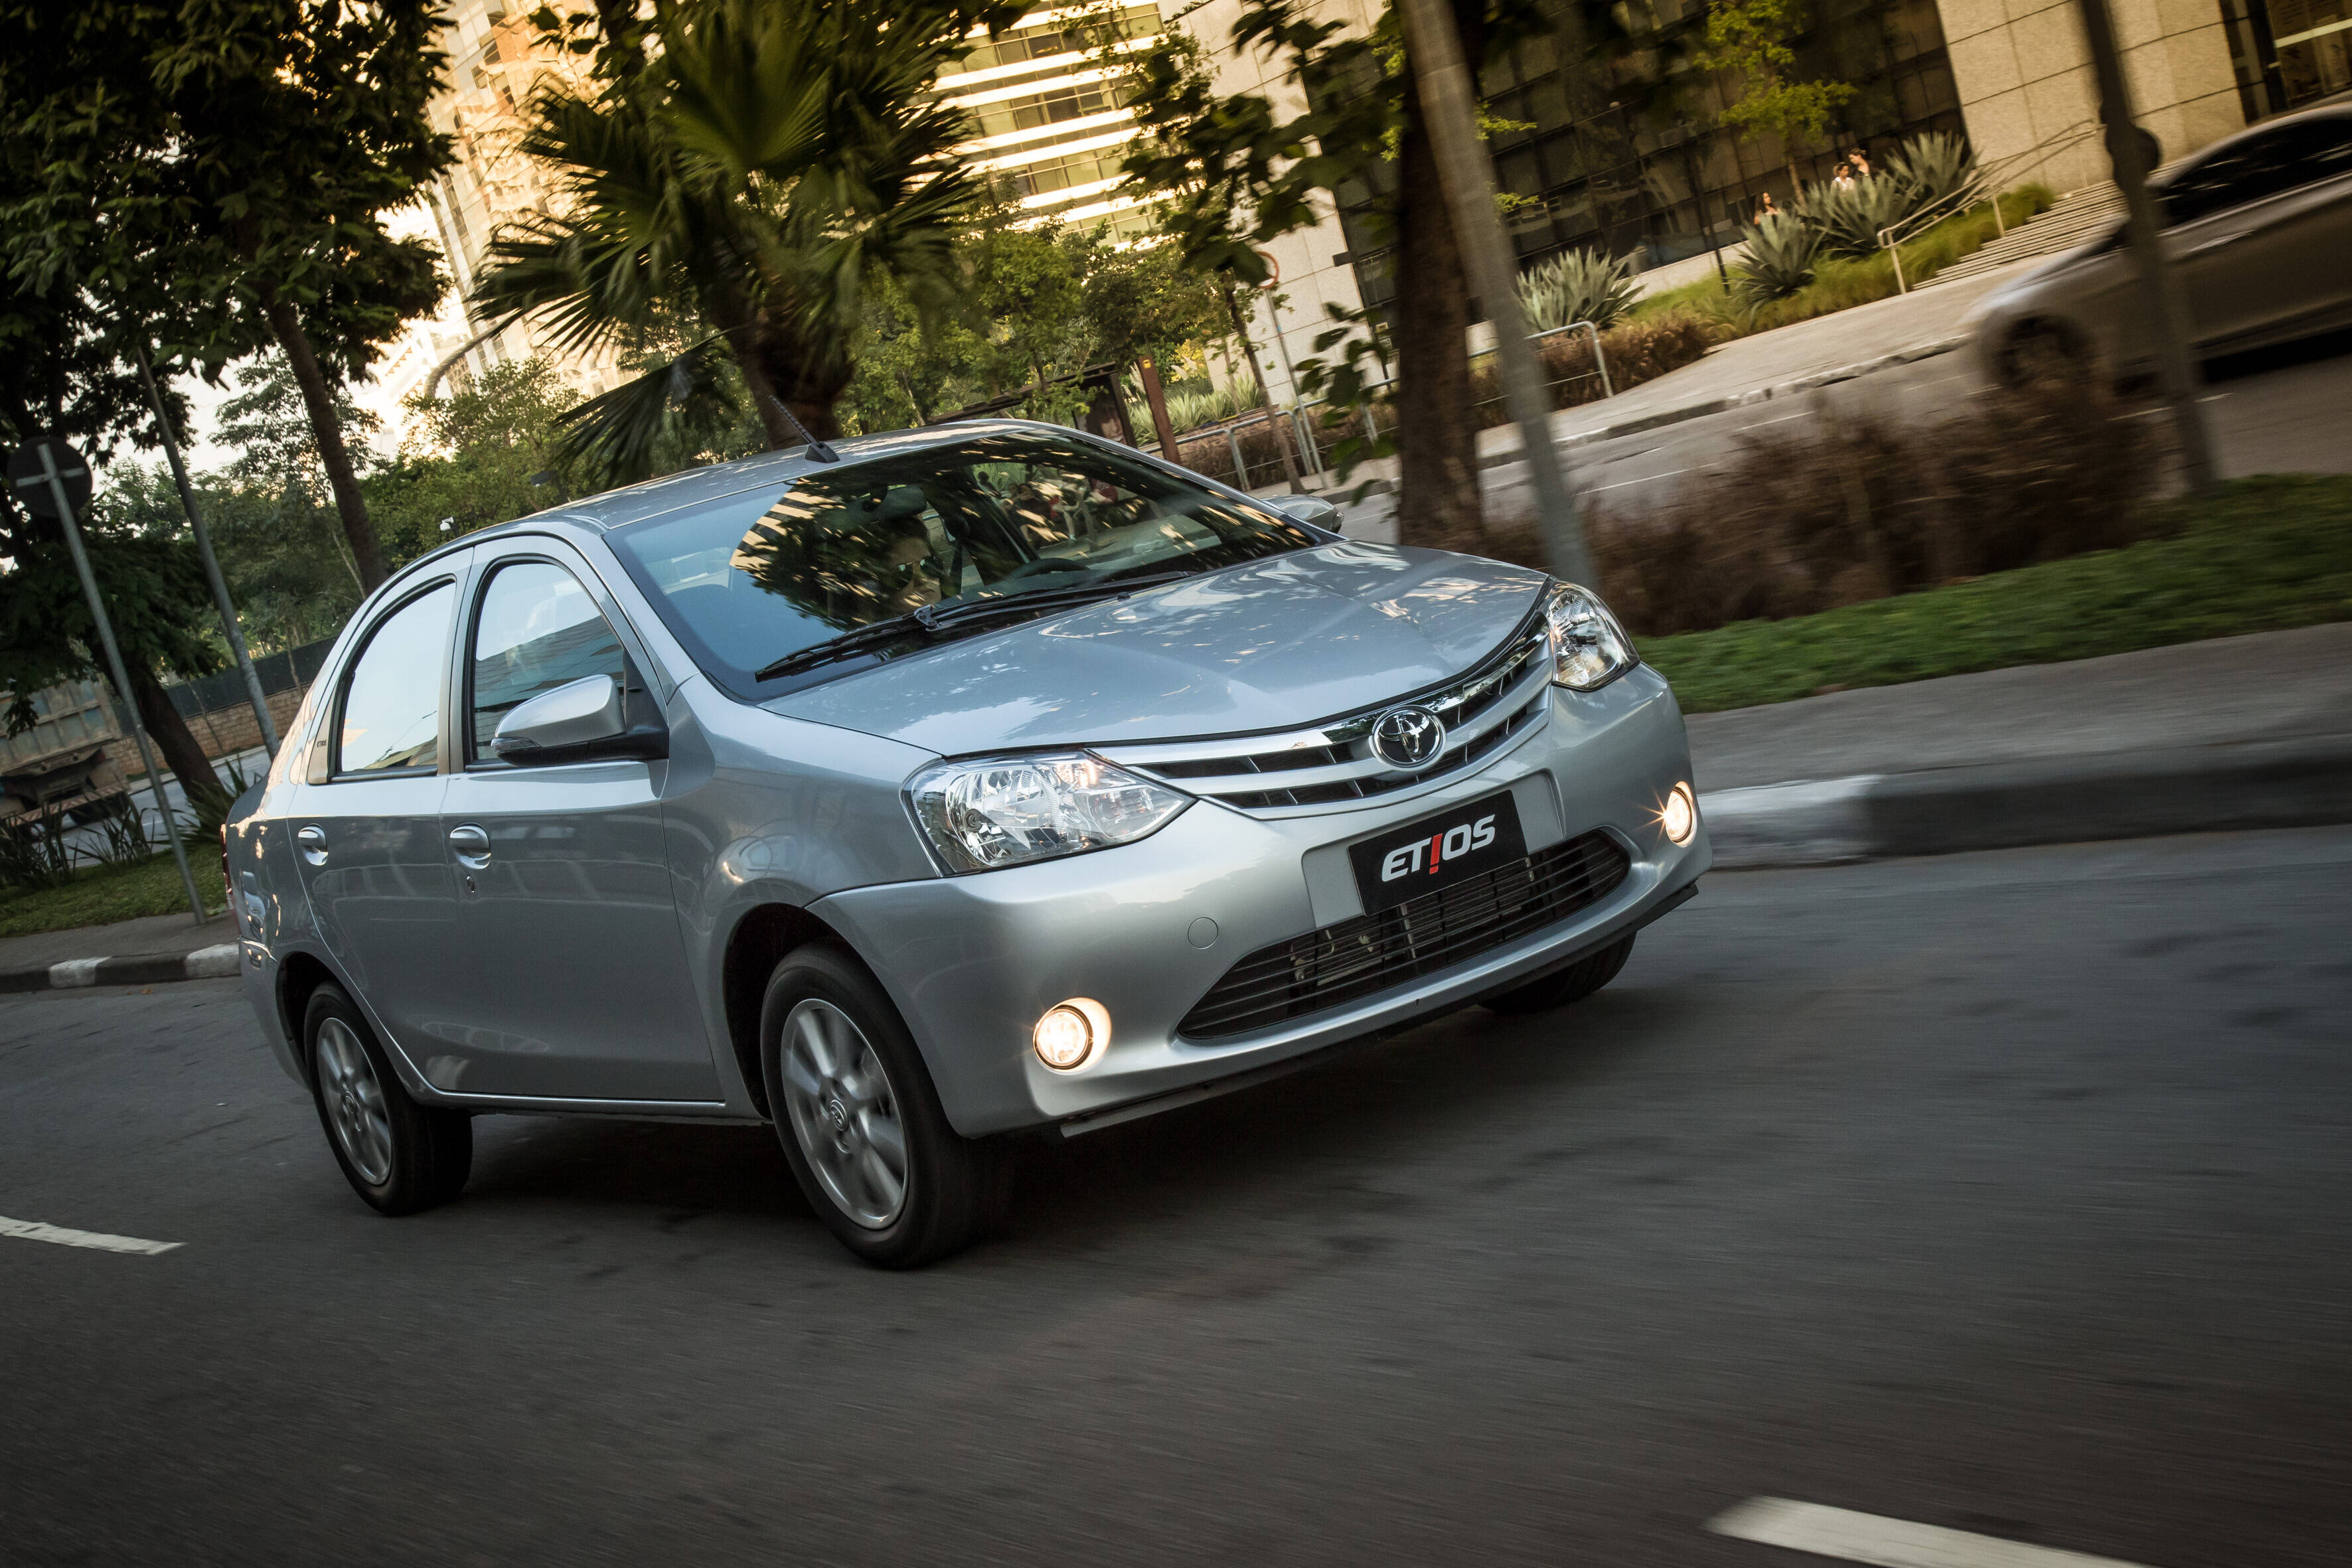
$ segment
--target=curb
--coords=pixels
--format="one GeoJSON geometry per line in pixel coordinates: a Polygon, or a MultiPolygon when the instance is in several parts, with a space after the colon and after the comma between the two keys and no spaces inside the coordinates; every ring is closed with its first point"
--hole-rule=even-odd
{"type": "Polygon", "coordinates": [[[236,976],[240,971],[240,945],[231,942],[186,953],[94,957],[68,960],[44,966],[0,971],[0,994],[80,988],[102,985],[142,984],[236,976]]]}
{"type": "MultiPolygon", "coordinates": [[[[1697,797],[1719,870],[1833,865],[1860,860],[2206,832],[2352,824],[2352,736],[2333,736],[1966,766],[1889,774],[1867,774],[1706,792],[1697,797]]],[[[33,968],[0,971],[0,994],[230,977],[241,972],[241,946],[231,942],[184,954],[81,958],[33,968]]]]}
{"type": "Polygon", "coordinates": [[[1816,866],[1864,859],[2205,832],[2352,823],[2352,737],[2326,737],[1988,764],[1723,790],[1699,796],[1719,868],[1816,866]]]}
{"type": "MultiPolygon", "coordinates": [[[[1920,343],[1874,358],[1812,373],[1800,377],[1673,408],[1597,429],[1555,438],[1555,447],[1565,449],[1596,445],[1781,397],[1789,397],[1961,349],[1972,340],[1965,334],[1920,343]]],[[[1481,470],[1521,461],[1521,447],[1481,456],[1476,465],[1481,470]]]]}

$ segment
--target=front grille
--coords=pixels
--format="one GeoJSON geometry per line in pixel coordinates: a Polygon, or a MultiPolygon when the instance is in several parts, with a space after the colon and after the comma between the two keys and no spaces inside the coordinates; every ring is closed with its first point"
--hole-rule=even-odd
{"type": "Polygon", "coordinates": [[[1521,861],[1371,915],[1361,916],[1257,950],[1242,959],[1187,1013],[1177,1032],[1189,1038],[1208,1039],[1250,1032],[1349,1004],[1514,942],[1599,901],[1622,884],[1631,861],[1613,839],[1597,831],[1538,852],[1521,861]]]}
{"type": "Polygon", "coordinates": [[[1250,812],[1315,806],[1370,798],[1428,783],[1478,763],[1540,721],[1545,713],[1552,670],[1549,635],[1534,618],[1471,672],[1441,686],[1300,730],[1276,733],[1097,747],[1108,761],[1162,780],[1195,795],[1250,812]],[[1395,770],[1371,754],[1369,741],[1380,715],[1407,700],[1430,708],[1445,726],[1448,744],[1439,757],[1416,773],[1395,770]]]}

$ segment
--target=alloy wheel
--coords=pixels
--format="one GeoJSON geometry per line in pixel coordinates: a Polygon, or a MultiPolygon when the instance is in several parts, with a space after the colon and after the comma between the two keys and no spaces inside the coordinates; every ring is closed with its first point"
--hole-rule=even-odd
{"type": "Polygon", "coordinates": [[[908,1183],[908,1150],[894,1089],[880,1059],[853,1018],[831,1002],[811,997],[796,1004],[783,1023],[780,1067],[786,1108],[797,1145],[829,1197],[845,1216],[866,1229],[885,1229],[898,1218],[905,1205],[908,1183]]]}
{"type": "Polygon", "coordinates": [[[369,1056],[355,1032],[341,1018],[329,1016],[320,1024],[317,1043],[320,1091],[335,1140],[346,1158],[370,1186],[383,1186],[390,1180],[394,1158],[392,1127],[385,1094],[369,1056]]]}

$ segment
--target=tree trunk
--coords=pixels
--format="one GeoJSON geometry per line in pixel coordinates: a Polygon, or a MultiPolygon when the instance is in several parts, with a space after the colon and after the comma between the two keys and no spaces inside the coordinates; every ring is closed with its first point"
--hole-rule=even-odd
{"type": "Polygon", "coordinates": [[[371,592],[383,583],[388,574],[340,426],[328,383],[294,307],[270,289],[262,294],[263,312],[285,353],[303,399],[363,592],[371,592]]]}
{"type": "Polygon", "coordinates": [[[179,779],[188,808],[202,825],[215,825],[224,817],[230,801],[198,742],[173,703],[163,685],[149,667],[137,658],[126,656],[125,662],[133,690],[130,695],[158,756],[159,765],[172,772],[179,779]]]}
{"type": "MultiPolygon", "coordinates": [[[[764,356],[756,344],[751,352],[738,355],[738,362],[755,403],[755,406],[771,450],[803,446],[803,433],[793,426],[763,362],[764,356]]],[[[817,434],[812,426],[809,433],[817,434]]]]}
{"type": "MultiPolygon", "coordinates": [[[[1477,535],[1482,519],[1475,447],[1479,423],[1473,401],[1466,342],[1470,291],[1432,145],[1423,121],[1418,90],[1408,82],[1400,151],[1395,299],[1388,309],[1397,353],[1399,489],[1396,512],[1399,543],[1456,545],[1477,535]]],[[[1465,33],[1465,57],[1475,62],[1483,57],[1471,30],[1465,33]]]]}

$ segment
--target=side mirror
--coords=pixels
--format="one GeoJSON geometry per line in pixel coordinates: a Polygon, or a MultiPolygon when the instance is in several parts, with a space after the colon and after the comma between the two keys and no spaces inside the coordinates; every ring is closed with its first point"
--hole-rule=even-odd
{"type": "Polygon", "coordinates": [[[1339,509],[1332,502],[1321,497],[1292,495],[1267,499],[1266,503],[1275,510],[1296,521],[1333,532],[1339,531],[1341,519],[1339,509]]]}
{"type": "Polygon", "coordinates": [[[624,758],[653,758],[667,755],[667,732],[657,724],[630,724],[626,692],[621,683],[607,674],[580,679],[527,700],[511,710],[498,726],[489,747],[496,757],[509,763],[525,764],[624,758]]]}

